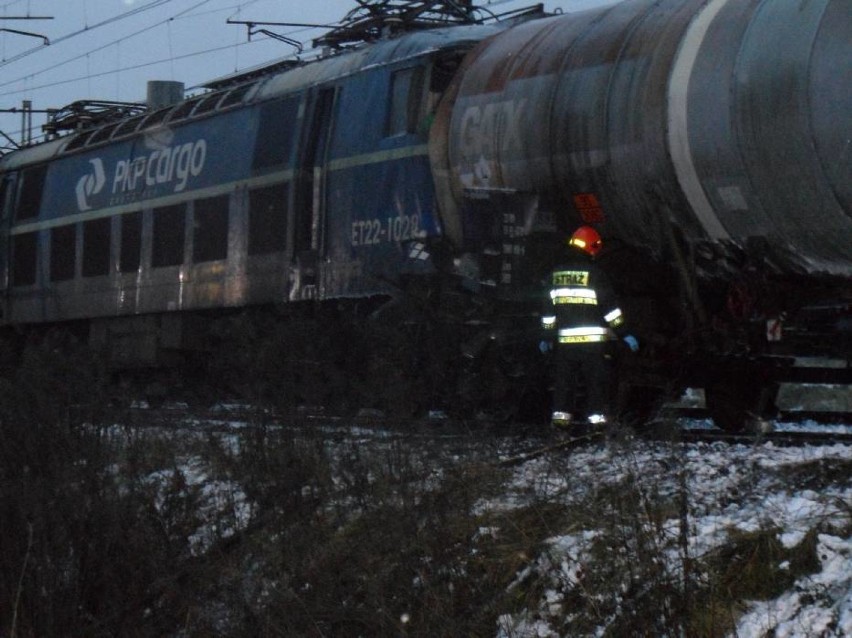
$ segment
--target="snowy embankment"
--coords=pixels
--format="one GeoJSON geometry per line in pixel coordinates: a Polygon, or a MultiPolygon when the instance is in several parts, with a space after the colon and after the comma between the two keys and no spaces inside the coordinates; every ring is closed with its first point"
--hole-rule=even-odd
{"type": "MultiPolygon", "coordinates": [[[[691,444],[683,447],[634,442],[581,450],[557,459],[541,458],[517,469],[504,498],[481,503],[480,510],[510,506],[530,498],[556,499],[570,507],[583,507],[594,493],[631,486],[640,502],[639,527],[626,534],[608,534],[609,539],[638,541],[636,537],[646,533],[645,545],[653,544],[661,580],[670,583],[684,582],[684,565],[691,566],[695,586],[705,592],[721,584],[709,582],[719,576],[702,572],[698,566],[729,557],[730,545],[740,543],[753,561],[762,562],[760,574],[731,574],[731,579],[755,577],[787,584],[782,591],[755,589],[763,600],[738,600],[738,616],[731,617],[727,634],[741,637],[852,636],[852,449],[842,445],[781,449],[772,445],[691,444]],[[685,507],[669,518],[642,509],[668,500],[681,502],[685,507]],[[791,566],[799,551],[813,551],[816,560],[798,575],[791,566]],[[767,555],[760,555],[759,545],[742,544],[743,539],[759,540],[775,549],[767,555]]],[[[498,636],[515,638],[577,635],[571,603],[589,597],[589,570],[600,564],[601,530],[593,528],[553,535],[532,565],[518,576],[513,588],[537,579],[546,583],[536,606],[501,618],[498,636]]],[[[624,611],[620,608],[618,591],[593,593],[602,612],[598,627],[587,627],[589,635],[604,635],[624,611]]],[[[624,553],[625,562],[641,558],[642,550],[628,546],[608,548],[615,554],[624,553]]],[[[634,586],[626,564],[623,576],[612,581],[627,592],[634,586]]]]}
{"type": "MultiPolygon", "coordinates": [[[[574,450],[555,450],[499,472],[499,489],[490,480],[468,511],[474,523],[456,569],[450,569],[448,597],[472,574],[476,559],[494,550],[510,532],[514,512],[560,512],[530,534],[541,540],[512,560],[512,569],[494,600],[494,635],[500,638],[615,635],[685,635],[810,638],[852,635],[852,448],[842,445],[777,447],[768,442],[751,445],[651,442],[632,437],[620,437],[574,450]]],[[[311,448],[332,462],[328,486],[320,489],[308,479],[302,489],[305,498],[325,494],[316,511],[344,513],[342,529],[373,506],[353,493],[353,487],[369,490],[388,469],[404,497],[383,494],[395,508],[397,498],[413,499],[413,507],[424,507],[426,494],[440,491],[447,475],[492,465],[538,443],[529,439],[482,440],[421,431],[416,435],[376,428],[350,428],[340,423],[310,432],[311,448]],[[354,456],[365,474],[355,477],[345,466],[354,456]]],[[[213,477],[194,458],[179,472],[199,497],[199,527],[193,534],[193,551],[201,552],[251,526],[260,508],[243,492],[237,480],[213,477]]],[[[400,602],[399,629],[418,636],[418,617],[400,602]]],[[[224,446],[237,454],[249,429],[221,435],[224,446]]],[[[402,599],[423,594],[423,578],[415,576],[402,599]]],[[[433,565],[437,561],[425,552],[414,563],[433,565]]]]}

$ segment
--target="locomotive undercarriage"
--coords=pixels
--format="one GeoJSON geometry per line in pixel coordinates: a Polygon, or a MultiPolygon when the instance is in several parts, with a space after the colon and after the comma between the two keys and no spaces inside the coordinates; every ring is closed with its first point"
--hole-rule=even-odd
{"type": "MultiPolygon", "coordinates": [[[[362,411],[404,417],[443,415],[459,419],[513,422],[544,422],[549,414],[553,367],[550,355],[539,352],[541,337],[538,318],[540,291],[529,289],[523,295],[501,296],[498,288],[459,274],[409,275],[398,282],[392,293],[365,298],[302,301],[237,309],[162,313],[97,319],[25,330],[33,341],[43,341],[57,330],[67,331],[100,355],[117,380],[115,393],[125,399],[212,401],[224,398],[274,406],[278,412],[322,411],[327,414],[355,415],[362,411]]],[[[616,407],[624,424],[644,425],[666,401],[677,397],[687,388],[703,388],[708,410],[718,425],[732,431],[775,416],[777,389],[784,383],[852,384],[852,300],[845,282],[779,279],[752,268],[740,267],[741,277],[711,280],[690,277],[658,265],[629,248],[611,243],[613,280],[622,283],[622,305],[642,346],[638,355],[621,348],[616,407]]],[[[480,263],[475,273],[487,277],[488,264],[480,263]]]]}
{"type": "MultiPolygon", "coordinates": [[[[413,280],[395,296],[291,303],[228,311],[167,313],[96,320],[30,330],[25,341],[17,334],[16,343],[67,343],[57,332],[88,344],[114,376],[113,394],[123,402],[144,398],[153,403],[176,400],[200,404],[230,399],[273,408],[279,413],[354,416],[365,413],[404,418],[438,416],[470,421],[544,423],[549,413],[553,368],[550,355],[540,353],[537,307],[530,303],[506,302],[434,278],[413,280]]],[[[636,355],[621,350],[616,396],[621,423],[637,427],[649,421],[665,402],[676,398],[687,388],[703,388],[708,411],[716,423],[725,430],[737,431],[775,417],[777,392],[782,383],[852,384],[850,300],[842,297],[844,288],[829,287],[812,294],[821,299],[834,292],[842,296],[832,303],[817,304],[794,286],[781,289],[802,299],[799,313],[770,318],[753,306],[747,316],[737,316],[730,297],[743,302],[743,286],[727,284],[715,292],[720,303],[692,333],[673,320],[678,298],[627,297],[624,309],[638,319],[637,329],[643,349],[636,355]],[[777,318],[781,319],[780,341],[767,341],[777,318]]]]}
{"type": "Polygon", "coordinates": [[[464,291],[443,289],[433,281],[412,283],[394,296],[287,303],[229,310],[161,313],[15,328],[10,343],[24,344],[16,358],[7,348],[4,355],[19,362],[27,347],[63,348],[62,344],[86,345],[111,376],[113,397],[126,404],[144,399],[153,405],[172,400],[197,404],[233,400],[268,406],[280,413],[318,413],[351,417],[363,413],[403,417],[436,415],[464,419],[537,421],[549,408],[549,399],[542,394],[540,354],[537,349],[537,318],[524,308],[527,329],[518,331],[518,316],[498,310],[489,299],[464,291]]]}

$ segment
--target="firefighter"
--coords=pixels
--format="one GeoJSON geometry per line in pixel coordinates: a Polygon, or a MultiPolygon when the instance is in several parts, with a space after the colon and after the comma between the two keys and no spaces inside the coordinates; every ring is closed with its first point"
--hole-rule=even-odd
{"type": "Polygon", "coordinates": [[[599,426],[611,419],[615,393],[615,362],[619,338],[635,353],[639,349],[638,340],[627,332],[625,320],[609,281],[595,260],[603,245],[600,235],[591,226],[581,226],[568,240],[569,256],[552,271],[541,321],[548,338],[540,343],[543,351],[555,347],[556,371],[553,401],[552,424],[563,427],[574,424],[599,426]]]}

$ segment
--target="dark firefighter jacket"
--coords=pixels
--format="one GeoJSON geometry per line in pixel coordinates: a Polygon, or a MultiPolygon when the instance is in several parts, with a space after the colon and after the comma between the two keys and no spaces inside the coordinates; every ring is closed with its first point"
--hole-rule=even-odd
{"type": "Polygon", "coordinates": [[[625,335],[624,318],[609,280],[599,266],[584,255],[578,255],[577,259],[568,260],[551,272],[550,285],[541,318],[542,326],[555,340],[559,345],[600,343],[612,340],[625,335]]]}

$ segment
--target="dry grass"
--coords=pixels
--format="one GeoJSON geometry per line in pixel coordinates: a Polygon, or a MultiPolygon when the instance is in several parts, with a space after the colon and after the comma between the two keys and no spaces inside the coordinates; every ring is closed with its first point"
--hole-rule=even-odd
{"type": "MultiPolygon", "coordinates": [[[[396,436],[365,441],[329,430],[283,428],[260,422],[242,432],[222,436],[114,428],[97,360],[67,343],[63,348],[36,347],[0,378],[0,634],[13,637],[88,636],[495,636],[499,617],[535,608],[550,590],[559,594],[562,635],[583,635],[605,625],[609,636],[721,636],[732,630],[742,599],[771,598],[818,567],[814,532],[793,549],[782,547],[773,528],[733,535],[730,543],[705,557],[690,556],[683,537],[667,524],[674,520],[687,527],[690,495],[684,488],[663,493],[630,458],[629,447],[619,451],[624,479],[614,486],[584,486],[581,494],[554,493],[508,509],[482,509],[478,503],[505,493],[509,470],[482,461],[488,443],[479,439],[468,457],[440,442],[396,436]],[[548,557],[550,537],[590,532],[582,560],[556,578],[536,568],[548,557]],[[214,481],[227,482],[237,494],[218,509],[207,509],[205,487],[214,481]],[[197,537],[200,529],[208,530],[210,542],[198,552],[197,537]],[[203,468],[206,482],[195,481],[189,468],[203,468]],[[235,515],[239,498],[244,498],[245,518],[235,515]]],[[[848,476],[848,464],[799,466],[793,479],[814,489],[848,476]]],[[[665,461],[676,474],[682,460],[674,455],[665,461]]],[[[556,464],[551,478],[566,478],[556,464]]]]}

